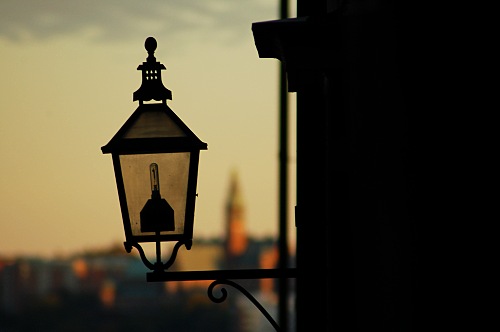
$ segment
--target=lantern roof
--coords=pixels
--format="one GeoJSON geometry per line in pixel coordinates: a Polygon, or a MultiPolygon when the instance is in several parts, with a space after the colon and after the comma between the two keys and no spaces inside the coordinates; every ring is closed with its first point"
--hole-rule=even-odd
{"type": "Polygon", "coordinates": [[[137,100],[140,102],[153,100],[160,101],[172,100],[172,93],[163,85],[161,77],[161,71],[167,69],[164,65],[156,61],[154,54],[157,47],[157,43],[154,37],[148,37],[145,42],[145,47],[148,53],[146,61],[139,65],[137,69],[142,71],[142,83],[140,88],[133,93],[133,101],[137,100]]]}
{"type": "Polygon", "coordinates": [[[198,150],[207,150],[207,144],[201,141],[173,111],[165,103],[156,103],[152,104],[141,104],[113,137],[106,146],[101,147],[103,153],[144,153],[167,152],[176,152],[198,150]]]}

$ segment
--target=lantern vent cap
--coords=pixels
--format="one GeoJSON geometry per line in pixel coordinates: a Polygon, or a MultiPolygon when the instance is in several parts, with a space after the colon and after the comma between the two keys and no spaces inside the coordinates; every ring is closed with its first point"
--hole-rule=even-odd
{"type": "Polygon", "coordinates": [[[145,42],[144,46],[148,54],[146,61],[139,65],[137,69],[142,71],[142,83],[139,89],[133,93],[133,101],[138,100],[141,104],[145,101],[149,101],[154,100],[166,103],[166,100],[172,100],[172,92],[163,85],[161,75],[161,71],[166,69],[166,67],[155,59],[154,53],[157,47],[157,43],[156,39],[152,37],[148,37],[145,42]]]}

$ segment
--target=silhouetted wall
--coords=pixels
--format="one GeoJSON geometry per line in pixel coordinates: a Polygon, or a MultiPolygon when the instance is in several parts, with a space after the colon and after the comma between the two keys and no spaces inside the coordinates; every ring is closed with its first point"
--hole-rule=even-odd
{"type": "Polygon", "coordinates": [[[429,212],[435,176],[430,177],[428,166],[432,143],[432,116],[438,106],[432,104],[434,76],[429,67],[427,42],[420,9],[412,5],[386,1],[312,1],[298,0],[298,19],[254,24],[254,35],[260,56],[278,58],[285,64],[290,91],[297,92],[297,201],[296,214],[297,236],[297,331],[317,330],[364,331],[420,331],[426,329],[432,307],[428,265],[425,242],[436,220],[429,212]]]}

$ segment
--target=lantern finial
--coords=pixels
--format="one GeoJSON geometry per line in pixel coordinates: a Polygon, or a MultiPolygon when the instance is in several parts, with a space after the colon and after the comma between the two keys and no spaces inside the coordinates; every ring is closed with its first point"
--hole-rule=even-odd
{"type": "Polygon", "coordinates": [[[155,38],[153,37],[148,37],[145,42],[145,48],[148,52],[148,61],[151,57],[152,58],[154,62],[156,60],[153,54],[154,54],[155,51],[157,47],[157,42],[155,38]]]}
{"type": "Polygon", "coordinates": [[[161,77],[161,71],[166,69],[164,65],[156,61],[154,54],[157,47],[156,39],[152,37],[148,37],[145,42],[145,49],[147,50],[148,54],[146,61],[139,65],[137,69],[142,71],[142,83],[140,88],[133,93],[133,101],[139,100],[140,104],[144,101],[148,101],[152,100],[161,101],[165,103],[167,99],[172,100],[172,93],[163,85],[161,77]]]}

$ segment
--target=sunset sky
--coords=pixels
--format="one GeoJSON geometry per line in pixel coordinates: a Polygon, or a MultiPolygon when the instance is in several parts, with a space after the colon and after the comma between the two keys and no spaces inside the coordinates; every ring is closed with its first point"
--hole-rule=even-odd
{"type": "MultiPolygon", "coordinates": [[[[231,171],[238,172],[247,209],[246,214],[248,233],[258,236],[278,234],[278,59],[259,59],[251,31],[252,22],[278,19],[278,1],[260,0],[229,1],[165,0],[136,1],[132,0],[79,1],[61,0],[1,0],[0,5],[0,94],[1,98],[0,149],[0,256],[24,254],[61,255],[123,241],[124,237],[111,157],[102,154],[101,149],[139,105],[132,101],[132,94],[141,85],[141,76],[136,67],[146,59],[144,41],[149,36],[156,37],[158,44],[155,57],[168,68],[162,73],[164,85],[173,92],[173,100],[167,103],[201,140],[208,143],[208,151],[201,151],[194,237],[223,235],[224,209],[231,171]]],[[[290,184],[290,212],[295,203],[294,174],[295,148],[293,134],[295,113],[294,94],[289,94],[291,105],[290,184]]],[[[294,242],[294,229],[290,224],[290,241],[294,242]]]]}

